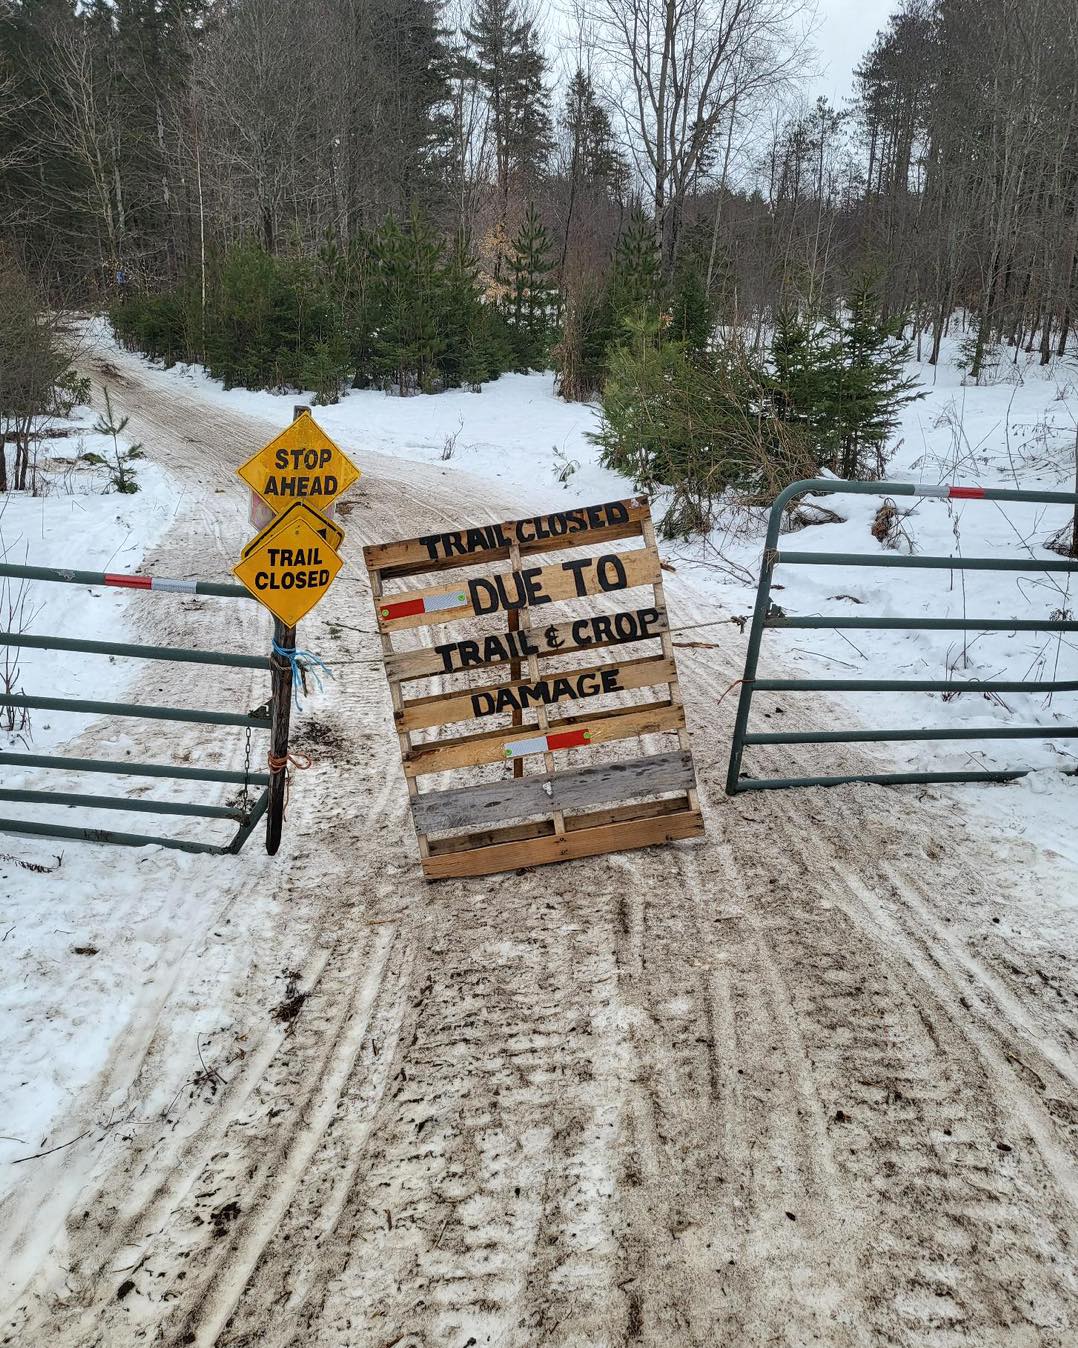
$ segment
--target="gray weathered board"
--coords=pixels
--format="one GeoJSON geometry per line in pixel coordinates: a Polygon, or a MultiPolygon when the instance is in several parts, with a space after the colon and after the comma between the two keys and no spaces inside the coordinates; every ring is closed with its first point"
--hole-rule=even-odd
{"type": "Polygon", "coordinates": [[[703,832],[650,511],[646,499],[638,498],[370,546],[364,549],[424,874],[429,878],[476,875],[691,837],[703,832]],[[627,750],[630,756],[611,760],[606,744],[627,750]],[[662,747],[644,753],[643,736],[655,737],[662,747]],[[491,765],[504,764],[502,779],[490,781],[491,765]],[[430,780],[447,771],[455,774],[450,784],[430,780]],[[617,698],[637,689],[646,700],[617,698]],[[460,786],[462,771],[474,780],[460,786]]]}

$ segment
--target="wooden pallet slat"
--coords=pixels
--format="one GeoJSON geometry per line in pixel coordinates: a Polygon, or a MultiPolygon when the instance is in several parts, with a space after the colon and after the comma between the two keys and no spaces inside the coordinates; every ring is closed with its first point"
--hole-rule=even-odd
{"type": "Polygon", "coordinates": [[[601,827],[569,830],[562,836],[553,835],[528,841],[498,844],[465,851],[440,853],[429,857],[424,863],[424,871],[428,878],[460,878],[483,875],[675,841],[698,836],[704,831],[703,819],[698,810],[685,810],[680,813],[652,818],[631,819],[601,827]]]}
{"type": "MultiPolygon", "coordinates": [[[[430,841],[430,855],[436,855],[554,835],[553,821],[548,819],[448,835],[430,841]]],[[[687,795],[673,797],[668,796],[652,802],[616,806],[580,815],[565,816],[566,831],[570,832],[585,828],[599,827],[628,820],[663,817],[686,812],[689,808],[687,795]]]]}
{"type": "MultiPolygon", "coordinates": [[[[518,739],[532,740],[539,731],[537,726],[534,732],[523,736],[506,728],[448,740],[430,742],[412,746],[405,759],[405,774],[417,776],[508,761],[511,755],[506,752],[518,739]]],[[[588,742],[591,747],[650,734],[679,732],[685,726],[683,709],[667,702],[638,707],[631,706],[589,716],[581,715],[550,722],[549,729],[555,731],[581,728],[589,731],[588,742]]]]}
{"type": "Polygon", "coordinates": [[[566,812],[664,792],[685,791],[695,784],[691,756],[681,750],[671,753],[602,764],[590,767],[559,772],[536,774],[516,779],[420,794],[412,804],[417,827],[427,832],[480,827],[492,819],[510,819],[551,812],[552,808],[566,812]]]}
{"type": "Polygon", "coordinates": [[[609,663],[556,671],[536,678],[518,678],[459,691],[452,695],[436,694],[404,701],[399,722],[406,729],[417,729],[529,710],[536,707],[585,702],[589,699],[671,682],[677,676],[674,662],[661,656],[622,663],[609,663]]]}
{"type": "Polygon", "coordinates": [[[476,669],[493,668],[506,663],[518,663],[533,652],[541,660],[583,652],[590,652],[653,640],[669,630],[666,612],[652,606],[602,613],[532,628],[512,628],[512,620],[520,611],[509,614],[509,630],[460,638],[435,645],[388,655],[384,663],[389,680],[407,681],[476,669]]]}
{"type": "Polygon", "coordinates": [[[412,539],[365,546],[364,557],[368,570],[378,570],[384,580],[493,563],[508,558],[514,544],[522,557],[550,551],[579,548],[641,535],[643,521],[650,518],[650,507],[644,498],[632,498],[600,505],[471,528],[438,532],[412,539]]]}
{"type": "Polygon", "coordinates": [[[653,527],[645,499],[633,499],[365,548],[394,716],[424,873],[430,879],[478,875],[695,836],[703,830],[653,527]],[[579,607],[650,585],[652,600],[547,622],[549,604],[575,600],[579,607]],[[441,773],[474,771],[504,764],[501,778],[420,790],[420,781],[441,773]],[[395,650],[394,635],[437,626],[447,631],[447,639],[411,650],[395,650]],[[402,683],[445,676],[456,686],[404,698],[402,683]],[[639,747],[629,757],[589,759],[593,750],[635,742],[639,747]],[[608,703],[649,687],[667,691],[657,701],[608,703]],[[386,593],[386,579],[427,576],[427,584],[386,593]],[[631,659],[592,659],[596,651],[635,644],[631,659]],[[468,684],[455,676],[489,668],[493,676],[468,684]],[[645,546],[610,550],[610,542],[634,537],[645,546]],[[529,555],[563,554],[552,563],[528,565],[529,555]],[[446,727],[474,723],[477,730],[447,735],[446,727]],[[643,752],[645,736],[662,737],[652,752],[643,752]],[[580,654],[556,667],[540,662],[580,654]],[[591,698],[603,698],[602,710],[588,711],[591,698]],[[492,630],[489,618],[504,614],[501,628],[492,630]],[[502,724],[482,729],[488,717],[502,724]],[[435,584],[438,573],[457,573],[435,584]]]}
{"type": "Polygon", "coordinates": [[[550,603],[572,600],[654,584],[661,578],[657,553],[653,549],[645,548],[622,552],[608,552],[547,565],[495,572],[437,586],[402,590],[381,596],[375,610],[380,631],[390,633],[506,612],[514,608],[533,608],[550,603]]]}

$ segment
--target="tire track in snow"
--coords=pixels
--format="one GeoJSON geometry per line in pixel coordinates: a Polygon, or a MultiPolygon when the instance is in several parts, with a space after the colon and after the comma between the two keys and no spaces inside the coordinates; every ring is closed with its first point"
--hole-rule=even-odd
{"type": "MultiPolygon", "coordinates": [[[[334,1124],[345,1085],[352,1074],[366,1038],[371,1015],[395,935],[391,928],[377,931],[353,997],[341,999],[347,1010],[341,1021],[333,1025],[330,1048],[310,1076],[316,1088],[297,1111],[301,1125],[280,1142],[274,1142],[259,1174],[248,1176],[239,1191],[245,1215],[220,1250],[214,1275],[199,1287],[199,1306],[179,1324],[178,1336],[203,1348],[211,1348],[231,1315],[269,1241],[284,1216],[327,1130],[334,1124]]],[[[363,1131],[352,1124],[352,1145],[360,1152],[363,1145],[363,1131]]]]}

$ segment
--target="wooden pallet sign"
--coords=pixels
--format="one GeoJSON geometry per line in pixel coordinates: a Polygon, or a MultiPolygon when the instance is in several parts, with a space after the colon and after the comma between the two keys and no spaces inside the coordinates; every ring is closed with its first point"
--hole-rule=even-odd
{"type": "Polygon", "coordinates": [[[653,528],[647,499],[638,498],[365,547],[364,551],[423,870],[428,879],[480,875],[684,839],[703,831],[653,528]]]}

